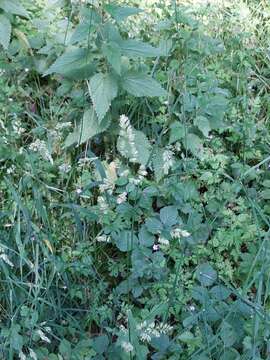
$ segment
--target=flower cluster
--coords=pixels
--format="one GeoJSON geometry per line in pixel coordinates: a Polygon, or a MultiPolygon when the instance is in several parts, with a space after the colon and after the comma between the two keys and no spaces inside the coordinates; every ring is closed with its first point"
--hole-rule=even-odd
{"type": "Polygon", "coordinates": [[[163,171],[165,175],[168,175],[169,171],[173,165],[174,163],[174,155],[173,151],[169,148],[166,148],[163,153],[162,155],[163,159],[163,171]]]}
{"type": "Polygon", "coordinates": [[[152,338],[159,337],[163,334],[167,334],[173,330],[173,327],[169,325],[162,322],[157,324],[155,322],[147,323],[147,321],[143,322],[137,326],[137,331],[139,332],[139,336],[142,341],[146,342],[150,342],[152,338]]]}
{"type": "Polygon", "coordinates": [[[188,231],[180,229],[181,228],[176,228],[172,230],[170,234],[172,238],[179,239],[180,237],[184,237],[185,238],[191,236],[191,235],[188,231]]]}
{"type": "Polygon", "coordinates": [[[130,159],[131,162],[136,162],[138,157],[138,152],[136,148],[135,141],[135,134],[134,130],[131,125],[130,122],[129,118],[125,115],[121,115],[120,117],[120,121],[119,122],[121,130],[120,131],[120,136],[126,137],[129,143],[132,155],[132,156],[130,159]]]}
{"type": "Polygon", "coordinates": [[[43,140],[38,139],[29,145],[29,150],[31,150],[40,154],[40,156],[47,160],[49,160],[52,164],[53,162],[53,160],[49,151],[47,145],[43,140]]]}

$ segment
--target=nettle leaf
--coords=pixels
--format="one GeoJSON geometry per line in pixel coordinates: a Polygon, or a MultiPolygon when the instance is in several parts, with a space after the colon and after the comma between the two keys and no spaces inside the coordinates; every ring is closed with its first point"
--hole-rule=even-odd
{"type": "Polygon", "coordinates": [[[94,24],[92,24],[88,22],[82,22],[76,27],[69,41],[70,44],[74,44],[78,42],[80,42],[87,39],[91,33],[95,29],[93,25],[94,24]]]}
{"type": "Polygon", "coordinates": [[[188,133],[190,134],[187,134],[186,141],[183,141],[186,148],[194,155],[198,157],[199,157],[202,155],[203,149],[203,145],[201,139],[196,135],[192,133],[188,133]]]}
{"type": "Polygon", "coordinates": [[[88,77],[92,74],[94,69],[94,64],[90,63],[91,57],[89,53],[88,49],[82,48],[75,48],[77,49],[68,50],[58,58],[47,70],[44,74],[44,76],[49,75],[53,73],[57,73],[69,77],[76,77],[76,79],[83,79],[88,77]]]}
{"type": "Polygon", "coordinates": [[[178,212],[176,207],[174,206],[165,206],[167,207],[163,207],[160,211],[160,218],[161,220],[164,225],[169,227],[175,225],[177,222],[178,216],[178,212]]]}
{"type": "Polygon", "coordinates": [[[117,96],[118,91],[118,87],[116,79],[110,74],[104,74],[98,73],[91,78],[89,84],[89,90],[92,101],[96,112],[98,117],[99,122],[101,122],[111,105],[112,100],[117,96]]]}
{"type": "Polygon", "coordinates": [[[212,266],[207,263],[199,265],[196,271],[196,276],[197,278],[203,286],[210,286],[214,284],[217,279],[217,273],[212,267],[212,266]]]}
{"type": "Polygon", "coordinates": [[[0,14],[0,44],[4,47],[2,48],[7,49],[9,45],[11,36],[11,24],[8,18],[2,14],[0,14]]]}
{"type": "Polygon", "coordinates": [[[199,116],[194,119],[194,125],[198,127],[198,129],[202,132],[204,136],[208,137],[209,133],[211,129],[210,123],[209,122],[207,118],[203,116],[199,116]]]}
{"type": "Polygon", "coordinates": [[[129,159],[133,162],[139,163],[143,165],[146,165],[149,159],[150,155],[151,146],[146,136],[143,132],[133,129],[134,140],[135,141],[131,143],[129,138],[127,137],[129,136],[124,136],[120,135],[117,142],[117,148],[121,155],[129,159]]]}
{"type": "Polygon", "coordinates": [[[122,81],[122,87],[129,93],[137,97],[147,96],[151,97],[160,96],[166,96],[167,92],[163,89],[159,83],[151,77],[147,75],[141,73],[133,72],[128,72],[124,77],[122,81]]]}
{"type": "Polygon", "coordinates": [[[78,145],[83,143],[87,141],[96,135],[104,131],[109,127],[111,120],[110,116],[106,115],[101,122],[98,121],[97,116],[93,108],[85,111],[82,122],[80,124],[74,131],[73,133],[69,134],[65,141],[64,146],[67,147],[74,145],[78,145]]]}
{"type": "Polygon", "coordinates": [[[120,233],[112,236],[118,249],[123,252],[127,252],[133,250],[138,244],[138,240],[137,236],[130,231],[129,230],[125,230],[120,233]]]}
{"type": "Polygon", "coordinates": [[[131,7],[125,6],[127,7],[118,6],[113,4],[109,4],[105,6],[105,10],[118,22],[120,22],[126,19],[127,17],[141,13],[143,10],[140,9],[135,7],[131,7]]]}
{"type": "Polygon", "coordinates": [[[170,135],[169,144],[171,144],[179,140],[184,138],[186,133],[185,126],[181,123],[179,121],[175,121],[177,122],[172,123],[170,127],[170,135]]]}
{"type": "Polygon", "coordinates": [[[129,57],[154,57],[166,55],[166,51],[165,53],[161,48],[156,48],[149,44],[136,40],[131,39],[127,40],[123,40],[119,42],[119,45],[121,49],[123,55],[125,55],[129,57]]]}
{"type": "Polygon", "coordinates": [[[111,42],[103,44],[102,49],[102,51],[107,60],[111,65],[116,72],[120,75],[121,71],[121,50],[119,46],[116,42],[111,42]]]}
{"type": "Polygon", "coordinates": [[[160,181],[164,176],[164,167],[163,150],[159,148],[157,149],[155,149],[152,159],[152,164],[156,180],[156,181],[160,181]]]}
{"type": "Polygon", "coordinates": [[[27,12],[18,0],[0,0],[0,8],[4,10],[4,11],[12,14],[17,15],[28,18],[29,16],[27,12]]]}

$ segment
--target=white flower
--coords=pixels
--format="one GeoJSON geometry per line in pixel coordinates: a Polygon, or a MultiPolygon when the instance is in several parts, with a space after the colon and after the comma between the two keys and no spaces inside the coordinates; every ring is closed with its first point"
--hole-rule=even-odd
{"type": "Polygon", "coordinates": [[[56,125],[56,129],[59,130],[61,130],[69,128],[73,125],[72,124],[71,122],[66,122],[62,123],[59,123],[56,125]]]}
{"type": "Polygon", "coordinates": [[[37,333],[41,339],[42,340],[45,342],[50,343],[51,343],[51,340],[46,336],[42,330],[37,330],[37,333]]]}
{"type": "Polygon", "coordinates": [[[5,263],[11,267],[14,267],[14,264],[11,262],[6,254],[2,253],[1,255],[0,253],[0,259],[2,259],[5,263]]]}
{"type": "Polygon", "coordinates": [[[167,239],[160,237],[159,237],[158,241],[160,245],[167,246],[169,246],[169,241],[167,239]]]}
{"type": "Polygon", "coordinates": [[[165,175],[168,175],[170,169],[173,165],[174,163],[173,152],[169,149],[165,149],[162,156],[163,158],[163,171],[165,175]]]}
{"type": "Polygon", "coordinates": [[[160,247],[158,244],[154,244],[152,248],[153,248],[153,251],[157,251],[161,248],[160,247]]]}
{"type": "Polygon", "coordinates": [[[118,205],[119,204],[123,204],[122,203],[126,202],[127,198],[127,192],[124,192],[118,196],[116,201],[118,205]]]}
{"type": "Polygon", "coordinates": [[[81,188],[77,188],[75,191],[77,195],[80,195],[81,194],[83,190],[81,188]]]}
{"type": "Polygon", "coordinates": [[[19,353],[19,359],[22,360],[26,360],[27,359],[25,354],[21,351],[19,353]]]}
{"type": "Polygon", "coordinates": [[[13,102],[13,98],[8,98],[9,103],[10,102],[13,102]]]}
{"type": "Polygon", "coordinates": [[[34,349],[29,348],[29,354],[32,359],[37,360],[38,360],[36,353],[32,350],[34,349]]]}
{"type": "Polygon", "coordinates": [[[110,242],[110,237],[105,235],[99,235],[101,236],[97,236],[96,241],[99,242],[106,242],[106,243],[110,242]]]}
{"type": "Polygon", "coordinates": [[[58,167],[58,168],[61,173],[68,173],[71,169],[71,165],[65,163],[61,165],[58,167]]]}
{"type": "Polygon", "coordinates": [[[8,169],[7,167],[7,174],[11,174],[14,173],[14,172],[16,169],[15,165],[11,165],[8,169]]]}
{"type": "Polygon", "coordinates": [[[129,118],[125,115],[121,115],[120,117],[119,124],[121,129],[120,132],[120,136],[124,137],[128,140],[130,147],[132,155],[130,158],[131,163],[132,162],[136,162],[138,157],[138,152],[136,148],[135,139],[135,135],[134,130],[131,125],[130,122],[129,118]]]}
{"type": "Polygon", "coordinates": [[[104,197],[102,196],[98,196],[97,201],[97,202],[99,206],[101,211],[104,212],[105,215],[107,213],[109,208],[107,203],[104,197]]]}
{"type": "Polygon", "coordinates": [[[134,349],[133,345],[129,342],[123,341],[121,344],[121,346],[126,353],[132,352],[134,349]]]}
{"type": "Polygon", "coordinates": [[[42,140],[38,139],[29,145],[29,149],[35,152],[38,152],[44,159],[49,160],[52,164],[53,162],[53,160],[47,147],[47,144],[42,140]]]}
{"type": "Polygon", "coordinates": [[[192,235],[188,232],[188,231],[180,229],[181,228],[174,228],[176,229],[172,230],[170,234],[172,238],[188,237],[192,235]]]}
{"type": "Polygon", "coordinates": [[[26,68],[23,70],[27,73],[30,71],[28,70],[30,69],[26,68]]]}

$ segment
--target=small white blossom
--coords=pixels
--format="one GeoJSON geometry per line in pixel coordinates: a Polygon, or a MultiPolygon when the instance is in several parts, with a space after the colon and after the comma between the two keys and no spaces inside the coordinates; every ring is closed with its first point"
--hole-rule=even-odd
{"type": "Polygon", "coordinates": [[[36,353],[32,350],[34,349],[29,348],[29,354],[32,359],[37,360],[38,360],[36,353]]]}
{"type": "Polygon", "coordinates": [[[176,228],[172,230],[170,234],[172,238],[188,237],[192,235],[188,232],[188,231],[180,229],[181,228],[176,228]]]}
{"type": "Polygon", "coordinates": [[[161,247],[157,244],[154,244],[153,247],[153,251],[158,251],[160,248],[161,247]]]}
{"type": "Polygon", "coordinates": [[[51,340],[46,336],[42,330],[37,330],[37,333],[41,339],[42,340],[45,342],[50,343],[51,343],[51,340]]]}
{"type": "Polygon", "coordinates": [[[130,162],[136,162],[138,157],[138,152],[136,148],[135,139],[135,135],[134,130],[131,125],[130,122],[129,118],[125,115],[121,115],[120,117],[119,124],[121,129],[120,132],[120,136],[121,136],[127,139],[129,143],[132,155],[130,158],[130,162]]]}
{"type": "Polygon", "coordinates": [[[118,196],[116,201],[118,205],[119,204],[123,204],[122,203],[126,202],[127,198],[127,192],[124,192],[118,196]]]}
{"type": "Polygon", "coordinates": [[[167,239],[160,237],[159,237],[158,241],[160,245],[167,246],[169,246],[169,241],[167,239]]]}
{"type": "Polygon", "coordinates": [[[168,175],[169,171],[173,165],[174,163],[173,152],[169,149],[165,149],[162,156],[163,158],[163,171],[165,175],[168,175]]]}
{"type": "Polygon", "coordinates": [[[27,74],[29,72],[29,68],[25,68],[24,70],[27,74]]]}
{"type": "Polygon", "coordinates": [[[0,259],[2,259],[5,263],[11,267],[14,267],[14,264],[11,262],[6,254],[2,253],[1,255],[0,253],[0,259]]]}
{"type": "Polygon", "coordinates": [[[107,213],[109,208],[107,203],[104,197],[102,196],[98,196],[97,201],[98,204],[100,208],[100,210],[106,214],[107,213]]]}
{"type": "Polygon", "coordinates": [[[15,172],[16,168],[15,165],[11,165],[8,169],[7,167],[7,174],[11,174],[15,172]]]}
{"type": "Polygon", "coordinates": [[[58,167],[58,168],[61,173],[68,173],[71,169],[71,165],[65,163],[61,165],[58,167]]]}
{"type": "Polygon", "coordinates": [[[21,351],[19,353],[19,359],[22,360],[26,360],[27,359],[25,354],[21,351]]]}
{"type": "Polygon", "coordinates": [[[99,235],[101,236],[97,236],[96,241],[98,242],[102,242],[109,243],[110,241],[110,237],[105,235],[99,235]]]}
{"type": "Polygon", "coordinates": [[[62,123],[59,123],[56,125],[56,129],[59,130],[61,130],[69,128],[73,125],[72,124],[71,122],[66,122],[62,123]]]}
{"type": "Polygon", "coordinates": [[[126,353],[132,352],[134,349],[133,345],[129,342],[123,341],[121,344],[121,346],[126,353]]]}
{"type": "Polygon", "coordinates": [[[35,152],[38,152],[44,159],[49,160],[52,164],[53,162],[53,161],[46,144],[45,141],[38,139],[29,145],[29,149],[35,152]]]}

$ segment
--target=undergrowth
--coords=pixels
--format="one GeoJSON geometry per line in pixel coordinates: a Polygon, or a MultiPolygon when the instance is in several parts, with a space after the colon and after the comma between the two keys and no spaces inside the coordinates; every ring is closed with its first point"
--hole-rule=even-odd
{"type": "Polygon", "coordinates": [[[80,1],[36,1],[0,0],[0,163],[0,358],[25,360],[140,359],[201,360],[270,359],[270,325],[269,310],[270,276],[269,222],[270,208],[269,58],[270,8],[267,1],[191,2],[151,2],[135,0],[128,3],[90,0],[80,1]]]}

